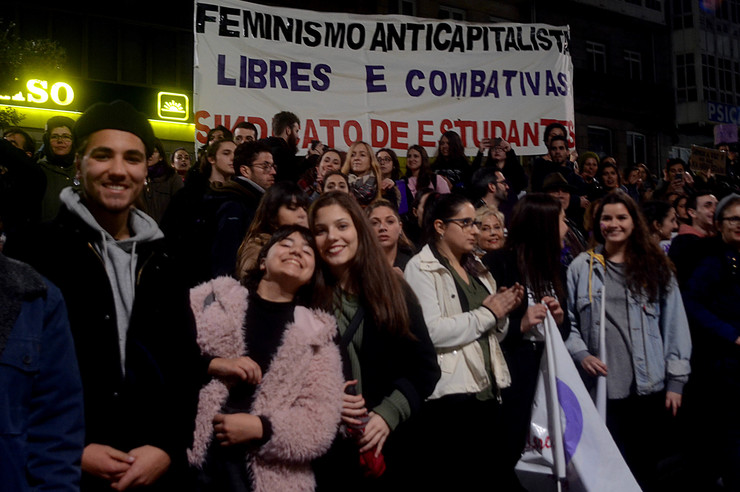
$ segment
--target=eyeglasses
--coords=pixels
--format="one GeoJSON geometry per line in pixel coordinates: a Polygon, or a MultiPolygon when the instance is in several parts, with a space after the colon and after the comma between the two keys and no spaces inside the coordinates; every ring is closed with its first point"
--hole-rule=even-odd
{"type": "Polygon", "coordinates": [[[53,134],[49,136],[50,140],[59,141],[64,141],[71,142],[72,140],[72,135],[68,134],[53,134]]]}
{"type": "Polygon", "coordinates": [[[463,229],[469,229],[474,226],[480,229],[481,225],[481,221],[478,221],[472,218],[453,218],[449,219],[443,220],[444,223],[448,223],[453,222],[460,226],[463,229]]]}
{"type": "Polygon", "coordinates": [[[736,216],[732,216],[730,217],[723,217],[722,216],[721,221],[729,224],[730,226],[735,227],[739,225],[740,225],[740,217],[736,216]]]}
{"type": "Polygon", "coordinates": [[[388,157],[379,157],[377,160],[380,162],[392,162],[392,158],[388,157]]]}
{"type": "Polygon", "coordinates": [[[277,168],[275,164],[273,163],[265,163],[261,164],[253,164],[253,167],[257,167],[261,169],[264,172],[268,172],[271,170],[276,170],[277,168]]]}

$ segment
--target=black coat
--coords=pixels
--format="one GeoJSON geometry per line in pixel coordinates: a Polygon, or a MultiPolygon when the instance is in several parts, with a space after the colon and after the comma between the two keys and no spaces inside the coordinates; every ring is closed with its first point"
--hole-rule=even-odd
{"type": "MultiPolygon", "coordinates": [[[[61,289],[66,302],[83,384],[85,407],[86,443],[106,444],[125,452],[142,445],[153,445],[166,451],[172,460],[169,475],[162,478],[166,484],[185,466],[185,451],[192,441],[197,394],[204,372],[195,340],[194,322],[189,306],[188,291],[178,279],[177,272],[163,248],[163,240],[137,244],[138,259],[134,302],[127,333],[125,375],[121,371],[115,302],[104,264],[92,245],[101,235],[63,206],[57,219],[42,228],[24,252],[29,262],[61,289]]],[[[83,476],[83,487],[106,489],[105,484],[83,476]]]]}

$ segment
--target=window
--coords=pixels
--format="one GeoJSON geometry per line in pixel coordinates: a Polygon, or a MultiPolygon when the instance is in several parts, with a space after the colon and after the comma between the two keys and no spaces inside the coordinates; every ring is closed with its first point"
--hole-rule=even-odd
{"type": "Polygon", "coordinates": [[[629,165],[632,165],[646,162],[646,139],[644,135],[636,132],[627,132],[627,151],[628,153],[629,165]]]}
{"type": "Polygon", "coordinates": [[[642,80],[642,71],[641,54],[638,52],[628,50],[624,50],[624,57],[626,64],[626,73],[628,77],[633,80],[642,80]]]}
{"type": "Polygon", "coordinates": [[[586,50],[590,68],[597,73],[606,73],[606,50],[605,45],[589,41],[586,41],[586,50]]]}
{"type": "Polygon", "coordinates": [[[702,70],[703,92],[703,97],[705,101],[713,101],[717,102],[718,100],[716,61],[716,57],[711,55],[702,54],[702,70]]]}
{"type": "Polygon", "coordinates": [[[678,30],[693,27],[693,21],[692,0],[673,0],[672,5],[672,17],[673,29],[678,30]]]}
{"type": "Polygon", "coordinates": [[[680,54],[676,56],[676,79],[677,101],[681,103],[697,101],[698,99],[696,80],[694,57],[692,52],[687,54],[680,54]]]}
{"type": "Polygon", "coordinates": [[[410,16],[416,16],[416,0],[396,0],[391,2],[390,3],[390,13],[392,13],[410,16]]]}
{"type": "Polygon", "coordinates": [[[658,11],[662,11],[662,1],[660,0],[645,0],[645,7],[658,11]]]}
{"type": "Polygon", "coordinates": [[[718,58],[718,80],[719,102],[727,104],[735,104],[735,92],[733,89],[733,63],[730,59],[718,58]]]}
{"type": "Polygon", "coordinates": [[[588,126],[587,129],[587,148],[603,157],[613,155],[612,150],[612,138],[611,131],[607,128],[596,126],[588,126]]]}
{"type": "Polygon", "coordinates": [[[448,19],[460,21],[464,21],[466,18],[466,14],[465,10],[444,5],[440,5],[439,10],[439,19],[448,19]]]}

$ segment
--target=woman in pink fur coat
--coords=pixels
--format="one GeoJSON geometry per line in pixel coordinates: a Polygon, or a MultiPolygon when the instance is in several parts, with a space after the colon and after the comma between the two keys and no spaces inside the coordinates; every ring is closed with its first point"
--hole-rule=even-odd
{"type": "Polygon", "coordinates": [[[344,381],[339,350],[334,341],[336,323],[333,317],[322,311],[307,309],[301,301],[313,283],[316,252],[312,236],[307,229],[297,225],[280,228],[260,252],[256,268],[245,280],[246,288],[230,277],[220,277],[191,290],[191,305],[195,318],[202,355],[211,359],[208,369],[211,380],[201,389],[193,447],[188,452],[190,462],[195,469],[197,488],[202,491],[310,491],[316,487],[311,462],[329,449],[340,422],[344,381]]]}

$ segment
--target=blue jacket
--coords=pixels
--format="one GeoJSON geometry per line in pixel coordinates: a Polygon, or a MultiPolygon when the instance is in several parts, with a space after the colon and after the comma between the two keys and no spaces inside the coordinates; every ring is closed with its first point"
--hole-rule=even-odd
{"type": "MultiPolygon", "coordinates": [[[[676,281],[674,277],[663,295],[655,302],[649,302],[645,296],[629,293],[629,308],[628,313],[633,331],[632,342],[632,357],[637,393],[644,396],[665,389],[681,394],[690,372],[691,339],[686,315],[676,281]]],[[[576,361],[580,362],[588,355],[599,355],[599,329],[602,292],[604,285],[604,268],[603,245],[579,255],[569,267],[567,276],[568,292],[568,312],[572,325],[570,336],[566,341],[567,348],[576,361]]]]}
{"type": "Polygon", "coordinates": [[[80,461],[84,444],[84,428],[82,387],[65,305],[59,289],[41,277],[29,267],[0,255],[0,334],[7,336],[0,348],[0,474],[3,490],[20,491],[68,491],[79,490],[80,474],[80,461]]]}

